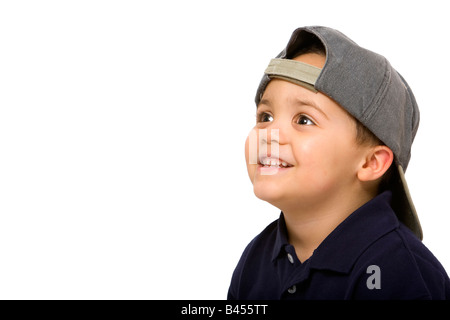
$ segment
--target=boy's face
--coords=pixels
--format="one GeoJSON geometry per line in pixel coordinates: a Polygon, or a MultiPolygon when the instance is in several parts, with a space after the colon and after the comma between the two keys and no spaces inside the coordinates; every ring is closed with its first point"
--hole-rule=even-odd
{"type": "MultiPolygon", "coordinates": [[[[364,157],[364,149],[356,143],[356,126],[353,118],[335,102],[320,92],[316,93],[300,86],[283,80],[273,79],[268,85],[257,108],[257,123],[253,132],[254,139],[246,139],[246,158],[248,173],[253,184],[255,195],[283,210],[305,206],[311,207],[333,198],[337,199],[355,188],[358,182],[357,171],[364,157]],[[249,163],[249,149],[258,151],[258,164],[249,163]],[[276,152],[277,146],[279,151],[279,162],[277,162],[276,152]],[[253,147],[249,146],[249,140],[257,144],[253,147]],[[267,129],[266,137],[261,129],[267,129]]],[[[305,54],[294,59],[323,68],[325,58],[316,54],[305,54]]]]}

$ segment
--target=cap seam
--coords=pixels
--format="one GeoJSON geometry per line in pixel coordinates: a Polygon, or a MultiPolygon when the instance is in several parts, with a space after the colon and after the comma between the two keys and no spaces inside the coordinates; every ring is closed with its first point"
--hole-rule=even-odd
{"type": "Polygon", "coordinates": [[[378,110],[381,106],[381,102],[385,95],[386,95],[387,89],[388,88],[391,81],[391,73],[387,63],[386,59],[383,60],[384,64],[384,67],[385,71],[382,82],[381,82],[380,86],[377,91],[377,92],[372,100],[369,104],[366,109],[362,115],[364,122],[368,121],[376,114],[378,110]]]}

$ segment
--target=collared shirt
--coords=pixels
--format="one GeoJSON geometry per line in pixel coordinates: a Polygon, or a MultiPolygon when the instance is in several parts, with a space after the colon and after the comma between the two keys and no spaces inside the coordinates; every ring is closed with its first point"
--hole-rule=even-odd
{"type": "Polygon", "coordinates": [[[310,258],[302,263],[297,257],[293,246],[289,244],[285,221],[282,212],[279,219],[272,223],[247,246],[234,272],[228,294],[228,299],[379,299],[450,299],[450,280],[441,264],[416,236],[398,220],[390,205],[392,195],[390,191],[385,191],[355,211],[330,233],[314,252],[310,258]]]}

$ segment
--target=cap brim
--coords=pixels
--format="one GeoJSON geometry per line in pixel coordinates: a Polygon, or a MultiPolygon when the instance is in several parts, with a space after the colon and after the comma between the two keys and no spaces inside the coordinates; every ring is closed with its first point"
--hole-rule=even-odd
{"type": "Polygon", "coordinates": [[[397,170],[394,170],[394,173],[390,185],[393,195],[392,206],[399,220],[406,226],[421,240],[423,239],[423,234],[419,219],[409,191],[409,189],[405,177],[404,171],[401,165],[397,164],[397,170]]]}

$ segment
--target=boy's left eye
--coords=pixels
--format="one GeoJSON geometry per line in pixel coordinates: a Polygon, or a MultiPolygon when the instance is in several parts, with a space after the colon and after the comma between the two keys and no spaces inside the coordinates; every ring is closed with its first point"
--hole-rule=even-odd
{"type": "Polygon", "coordinates": [[[268,113],[264,112],[260,113],[258,113],[257,116],[257,122],[268,122],[273,121],[273,117],[268,113]]]}
{"type": "Polygon", "coordinates": [[[306,116],[305,115],[301,115],[298,117],[297,124],[304,125],[315,125],[315,123],[310,119],[306,116]]]}

